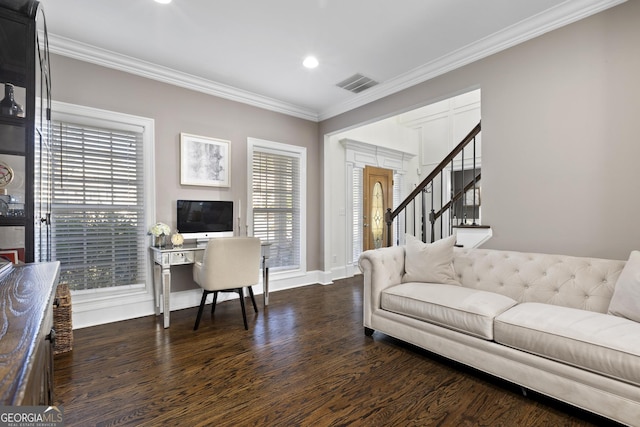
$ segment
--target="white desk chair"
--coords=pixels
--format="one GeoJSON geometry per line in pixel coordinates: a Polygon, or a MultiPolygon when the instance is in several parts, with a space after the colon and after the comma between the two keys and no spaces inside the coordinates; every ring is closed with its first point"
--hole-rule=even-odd
{"type": "Polygon", "coordinates": [[[197,331],[200,321],[207,295],[213,293],[212,315],[215,310],[218,292],[238,292],[243,316],[245,329],[248,331],[243,288],[248,287],[255,312],[259,312],[257,307],[251,286],[259,283],[260,268],[261,242],[259,238],[251,237],[225,237],[223,238],[213,238],[209,240],[205,249],[202,262],[195,262],[193,269],[193,277],[195,282],[204,289],[194,328],[197,331]]]}

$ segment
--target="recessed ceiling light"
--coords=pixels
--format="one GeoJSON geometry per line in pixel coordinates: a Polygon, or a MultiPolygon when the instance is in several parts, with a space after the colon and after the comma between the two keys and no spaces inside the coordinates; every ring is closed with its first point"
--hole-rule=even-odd
{"type": "Polygon", "coordinates": [[[172,0],[154,0],[157,2],[163,4],[167,4],[171,3],[172,0]]]}
{"type": "Polygon", "coordinates": [[[319,62],[317,58],[313,56],[309,56],[305,58],[303,62],[303,66],[310,69],[316,68],[319,64],[319,62]]]}

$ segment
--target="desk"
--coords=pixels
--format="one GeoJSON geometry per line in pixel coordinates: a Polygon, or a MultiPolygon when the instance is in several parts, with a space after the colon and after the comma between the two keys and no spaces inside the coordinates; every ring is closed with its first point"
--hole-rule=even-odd
{"type": "MultiPolygon", "coordinates": [[[[154,289],[155,311],[156,315],[164,314],[164,328],[170,327],[170,304],[171,270],[171,266],[192,264],[202,259],[206,245],[187,244],[181,247],[170,247],[168,246],[164,248],[150,247],[151,253],[151,260],[153,271],[153,283],[154,289]]],[[[264,307],[268,306],[269,292],[269,272],[268,261],[270,254],[270,243],[262,243],[261,250],[263,277],[263,287],[264,307]]]]}

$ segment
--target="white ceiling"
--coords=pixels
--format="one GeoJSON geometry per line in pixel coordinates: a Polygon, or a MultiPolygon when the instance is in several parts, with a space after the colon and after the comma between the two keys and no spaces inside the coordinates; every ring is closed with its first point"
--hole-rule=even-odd
{"type": "Polygon", "coordinates": [[[177,0],[168,5],[159,4],[152,0],[41,0],[47,20],[51,52],[91,62],[311,120],[322,120],[352,109],[620,3],[626,0],[177,0]],[[379,82],[378,86],[357,94],[338,88],[335,84],[358,72],[379,82]],[[302,66],[302,59],[310,53],[320,60],[320,66],[310,71],[302,66]]]}

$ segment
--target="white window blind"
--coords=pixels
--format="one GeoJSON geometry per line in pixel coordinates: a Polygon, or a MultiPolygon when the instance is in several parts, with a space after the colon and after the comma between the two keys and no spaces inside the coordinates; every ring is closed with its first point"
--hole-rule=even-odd
{"type": "MultiPolygon", "coordinates": [[[[401,244],[400,242],[404,242],[405,225],[405,212],[401,212],[394,220],[393,225],[394,230],[393,241],[392,245],[401,244]]],[[[395,210],[403,200],[401,189],[402,187],[402,176],[394,171],[393,178],[393,206],[392,210],[395,210]]]]}
{"type": "Polygon", "coordinates": [[[52,214],[53,258],[61,262],[61,282],[68,283],[72,291],[144,284],[146,275],[145,260],[147,238],[144,214],[144,184],[143,135],[140,131],[110,129],[58,121],[54,121],[52,146],[53,162],[53,189],[52,214]]]}
{"type": "Polygon", "coordinates": [[[353,207],[352,226],[353,230],[352,251],[352,262],[357,263],[362,252],[363,244],[363,168],[354,167],[352,173],[353,192],[352,196],[353,200],[353,207]]]}
{"type": "Polygon", "coordinates": [[[256,147],[253,152],[252,171],[252,196],[253,234],[262,240],[271,243],[269,264],[271,268],[285,270],[300,269],[301,259],[301,159],[299,154],[283,152],[256,147]]]}

